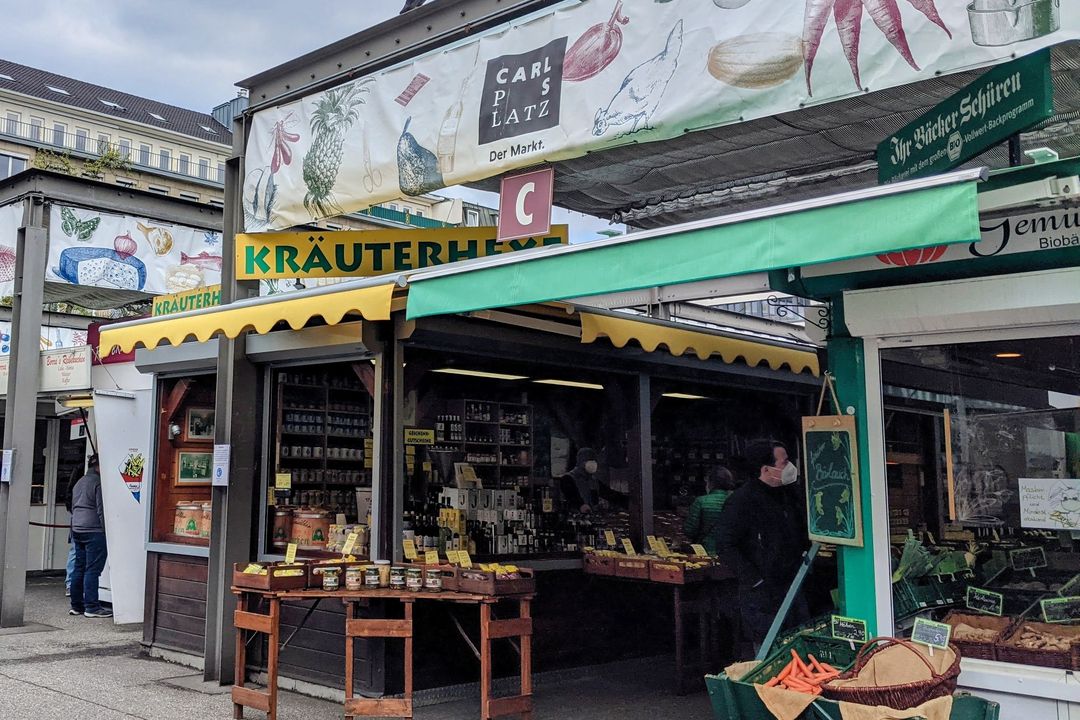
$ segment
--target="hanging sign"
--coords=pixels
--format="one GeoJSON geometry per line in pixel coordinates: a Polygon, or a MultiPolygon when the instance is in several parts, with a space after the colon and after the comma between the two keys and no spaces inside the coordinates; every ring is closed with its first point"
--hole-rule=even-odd
{"type": "Polygon", "coordinates": [[[879,144],[877,150],[879,182],[884,183],[937,174],[957,166],[1014,135],[1052,116],[1053,106],[1049,50],[1044,50],[991,69],[974,82],[951,96],[879,144]]]}
{"type": "MultiPolygon", "coordinates": [[[[584,2],[568,0],[487,29],[363,77],[344,67],[340,84],[254,112],[245,155],[245,176],[240,201],[247,231],[279,230],[452,186],[607,149],[674,138],[702,129],[753,120],[1000,62],[1080,37],[1080,5],[1060,0],[1021,3],[947,2],[846,2],[844,15],[822,0],[791,1],[778,13],[776,3],[735,0],[682,0],[678,2],[584,2]]],[[[1002,118],[1004,103],[979,100],[976,115],[1002,118]]]]}
{"type": "Polygon", "coordinates": [[[498,224],[498,237],[500,241],[533,236],[544,236],[550,232],[554,182],[554,168],[548,168],[513,176],[504,177],[501,182],[498,224]]]}
{"type": "Polygon", "coordinates": [[[221,284],[203,287],[178,293],[158,296],[152,299],[152,315],[156,317],[199,309],[220,306],[221,296],[221,284]]]}
{"type": "Polygon", "coordinates": [[[1044,621],[1048,623],[1071,623],[1080,621],[1080,595],[1056,598],[1048,598],[1040,601],[1041,609],[1044,621]]]}
{"type": "Polygon", "coordinates": [[[1060,530],[1072,530],[1080,526],[1080,478],[1018,478],[1018,497],[1020,505],[1020,527],[1060,530]]]}
{"type": "Polygon", "coordinates": [[[802,419],[803,455],[805,466],[808,532],[811,541],[861,547],[863,543],[861,500],[858,472],[856,429],[854,416],[806,416],[802,419]]]}
{"type": "Polygon", "coordinates": [[[404,428],[404,445],[411,446],[423,445],[427,446],[434,445],[435,441],[435,433],[434,429],[426,428],[404,428]]]}
{"type": "Polygon", "coordinates": [[[919,617],[915,621],[911,636],[911,641],[933,648],[944,650],[948,649],[949,642],[952,630],[952,626],[946,623],[935,622],[919,617]]]}
{"type": "Polygon", "coordinates": [[[978,612],[1001,617],[1003,613],[1004,598],[1003,594],[971,586],[967,586],[965,600],[965,606],[969,609],[978,612]]]}
{"type": "Polygon", "coordinates": [[[535,236],[503,241],[497,239],[497,228],[489,226],[406,230],[295,232],[236,234],[236,279],[249,280],[257,279],[366,277],[426,268],[464,260],[568,243],[568,225],[559,225],[535,236]]]}
{"type": "Polygon", "coordinates": [[[832,637],[836,639],[860,643],[865,643],[868,638],[867,625],[865,621],[854,618],[836,615],[832,615],[830,619],[830,633],[832,637]]]}
{"type": "Polygon", "coordinates": [[[1010,566],[1015,570],[1033,570],[1039,568],[1047,567],[1047,561],[1044,549],[1041,547],[1028,547],[1011,550],[1009,556],[1010,566]]]}

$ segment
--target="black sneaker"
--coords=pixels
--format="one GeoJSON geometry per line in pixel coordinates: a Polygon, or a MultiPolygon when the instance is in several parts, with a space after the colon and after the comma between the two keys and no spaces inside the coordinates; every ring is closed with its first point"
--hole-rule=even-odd
{"type": "Polygon", "coordinates": [[[84,611],[80,611],[73,608],[72,608],[67,612],[71,616],[79,616],[84,614],[84,611]]]}
{"type": "Polygon", "coordinates": [[[87,611],[83,613],[85,617],[90,618],[109,618],[113,617],[113,613],[111,609],[102,608],[94,612],[87,611]]]}

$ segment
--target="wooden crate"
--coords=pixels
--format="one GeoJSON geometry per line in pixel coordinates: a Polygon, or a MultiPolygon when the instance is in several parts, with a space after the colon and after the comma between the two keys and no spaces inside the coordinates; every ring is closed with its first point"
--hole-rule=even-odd
{"type": "Polygon", "coordinates": [[[695,568],[688,568],[684,563],[661,559],[652,559],[649,563],[649,579],[654,582],[682,585],[690,583],[705,581],[708,577],[709,567],[695,568]]]}
{"type": "Polygon", "coordinates": [[[649,558],[628,556],[628,557],[620,557],[615,559],[615,576],[625,578],[645,580],[649,580],[649,558]]]}
{"type": "Polygon", "coordinates": [[[584,573],[605,576],[615,576],[616,558],[611,556],[602,556],[589,553],[584,554],[584,573]]]}
{"type": "Polygon", "coordinates": [[[267,570],[266,574],[250,574],[242,572],[249,563],[235,563],[232,583],[235,587],[254,590],[273,591],[304,589],[308,582],[308,569],[306,563],[282,564],[262,564],[267,570]]]}
{"type": "Polygon", "coordinates": [[[997,633],[993,639],[986,641],[963,640],[957,637],[955,631],[951,637],[951,642],[958,647],[963,657],[990,660],[997,660],[997,650],[998,644],[1005,636],[1013,624],[1013,618],[1007,616],[1001,617],[989,615],[974,614],[950,611],[943,621],[955,628],[962,623],[977,629],[992,629],[997,633]]]}
{"type": "Polygon", "coordinates": [[[1034,622],[1020,622],[1015,625],[1012,630],[997,646],[997,661],[1071,670],[1080,670],[1080,626],[1075,626],[1034,622]],[[1074,638],[1069,650],[1057,650],[1035,649],[1019,647],[1017,643],[1026,627],[1039,631],[1074,638]]]}
{"type": "Polygon", "coordinates": [[[526,568],[519,568],[517,574],[521,577],[515,578],[498,578],[494,572],[482,570],[477,568],[457,568],[457,590],[464,593],[472,593],[492,596],[534,594],[536,586],[534,571],[526,568]]]}

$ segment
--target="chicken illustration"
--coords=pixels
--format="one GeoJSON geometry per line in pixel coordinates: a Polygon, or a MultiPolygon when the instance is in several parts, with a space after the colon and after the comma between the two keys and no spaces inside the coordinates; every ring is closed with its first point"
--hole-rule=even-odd
{"type": "Polygon", "coordinates": [[[683,42],[683,21],[679,20],[669,34],[664,48],[659,54],[637,66],[626,75],[619,89],[606,107],[598,109],[594,122],[593,135],[602,136],[612,127],[630,126],[625,135],[648,127],[648,121],[658,106],[676,69],[683,42]]]}

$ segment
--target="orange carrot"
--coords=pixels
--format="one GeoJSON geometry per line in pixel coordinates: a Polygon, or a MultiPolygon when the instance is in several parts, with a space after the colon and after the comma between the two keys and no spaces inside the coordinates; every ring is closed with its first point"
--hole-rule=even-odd
{"type": "Polygon", "coordinates": [[[778,685],[780,680],[779,677],[775,677],[764,683],[764,687],[774,687],[778,685]]]}
{"type": "Polygon", "coordinates": [[[835,673],[839,674],[839,671],[834,667],[826,663],[821,663],[822,668],[826,671],[835,673]]]}
{"type": "Polygon", "coordinates": [[[808,671],[806,666],[802,660],[794,649],[792,649],[791,654],[796,665],[802,674],[806,674],[808,671]]]}
{"type": "Polygon", "coordinates": [[[795,662],[791,661],[784,667],[776,677],[780,680],[782,680],[787,677],[793,672],[795,662]]]}
{"type": "Polygon", "coordinates": [[[808,692],[812,690],[812,686],[800,680],[789,677],[785,681],[785,685],[792,689],[797,689],[801,691],[808,692]]]}
{"type": "Polygon", "coordinates": [[[817,672],[825,672],[824,668],[815,657],[813,654],[809,654],[807,656],[813,667],[817,672]]]}

